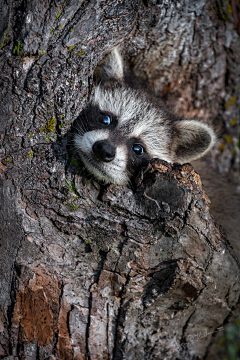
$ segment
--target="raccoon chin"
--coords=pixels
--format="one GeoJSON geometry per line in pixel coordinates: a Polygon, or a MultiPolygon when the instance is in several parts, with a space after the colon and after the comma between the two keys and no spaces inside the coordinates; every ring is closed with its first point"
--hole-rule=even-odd
{"type": "Polygon", "coordinates": [[[81,152],[81,159],[89,173],[93,175],[95,179],[96,179],[105,184],[110,184],[123,185],[128,184],[129,180],[128,176],[124,173],[118,173],[116,170],[115,172],[110,169],[111,173],[111,176],[106,170],[99,167],[99,164],[94,164],[88,160],[86,156],[85,156],[81,152]]]}

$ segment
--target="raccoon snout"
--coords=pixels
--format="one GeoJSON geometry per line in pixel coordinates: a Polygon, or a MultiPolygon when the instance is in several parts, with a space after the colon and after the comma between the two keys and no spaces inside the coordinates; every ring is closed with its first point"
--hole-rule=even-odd
{"type": "Polygon", "coordinates": [[[104,162],[108,162],[112,161],[115,157],[115,148],[114,148],[108,143],[104,141],[98,141],[94,143],[92,147],[92,150],[97,159],[104,162]]]}

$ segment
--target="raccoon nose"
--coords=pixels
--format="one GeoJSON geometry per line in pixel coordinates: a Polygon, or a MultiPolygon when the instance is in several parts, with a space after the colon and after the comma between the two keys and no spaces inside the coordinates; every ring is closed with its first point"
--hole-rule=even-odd
{"type": "Polygon", "coordinates": [[[115,156],[115,148],[114,148],[108,143],[104,141],[96,141],[92,147],[93,152],[96,157],[101,161],[105,162],[109,162],[113,160],[115,156]]]}

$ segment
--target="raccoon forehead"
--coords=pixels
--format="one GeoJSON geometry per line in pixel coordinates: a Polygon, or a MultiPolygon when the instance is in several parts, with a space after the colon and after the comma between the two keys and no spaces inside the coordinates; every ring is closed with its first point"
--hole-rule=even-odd
{"type": "Polygon", "coordinates": [[[158,124],[164,121],[164,117],[161,111],[157,110],[153,107],[146,101],[139,97],[138,93],[132,89],[129,88],[125,89],[121,88],[109,89],[107,90],[100,87],[102,86],[97,86],[95,90],[94,98],[93,103],[98,105],[101,111],[111,112],[117,116],[120,127],[124,127],[126,123],[131,126],[132,130],[134,127],[137,132],[136,128],[141,124],[141,128],[147,122],[146,127],[149,124],[154,122],[158,124]]]}
{"type": "Polygon", "coordinates": [[[153,107],[150,103],[139,97],[138,93],[131,89],[118,89],[118,88],[107,90],[96,86],[94,101],[99,107],[101,111],[109,111],[113,113],[117,116],[119,125],[117,126],[122,133],[129,138],[140,138],[145,144],[147,148],[147,152],[153,157],[158,157],[170,162],[169,147],[171,143],[172,135],[172,127],[165,113],[160,109],[153,107]]]}
{"type": "Polygon", "coordinates": [[[141,139],[144,143],[147,149],[148,154],[153,158],[158,158],[166,161],[171,162],[172,159],[171,152],[172,134],[170,130],[169,132],[169,129],[165,129],[164,131],[158,130],[157,134],[155,128],[155,132],[150,130],[145,132],[141,134],[141,139]]]}

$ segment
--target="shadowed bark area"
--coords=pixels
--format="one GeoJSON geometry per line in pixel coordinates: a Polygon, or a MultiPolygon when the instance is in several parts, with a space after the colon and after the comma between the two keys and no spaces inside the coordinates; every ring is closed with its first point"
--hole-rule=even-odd
{"type": "MultiPolygon", "coordinates": [[[[136,73],[146,72],[146,62],[154,70],[149,54],[158,61],[159,73],[167,82],[182,70],[183,77],[188,73],[193,85],[201,84],[203,92],[202,112],[221,98],[228,99],[219,89],[226,73],[215,58],[221,51],[226,65],[234,59],[232,46],[240,40],[234,40],[233,24],[224,22],[215,17],[212,23],[206,1],[199,1],[196,10],[190,1],[178,3],[170,1],[74,1],[27,1],[3,2],[0,26],[1,36],[0,51],[1,87],[0,120],[1,161],[0,166],[1,187],[0,208],[0,358],[9,360],[76,359],[201,359],[209,353],[215,334],[239,313],[239,269],[236,257],[221,230],[213,221],[209,212],[208,198],[202,191],[200,178],[190,165],[178,166],[155,161],[142,171],[132,188],[116,186],[103,187],[93,180],[81,176],[81,170],[75,160],[69,157],[67,150],[68,133],[73,122],[91,97],[93,89],[93,71],[106,52],[116,45],[123,43],[126,56],[131,57],[136,73]],[[206,41],[197,43],[201,55],[206,44],[219,43],[207,35],[215,26],[226,43],[212,55],[214,71],[206,75],[202,68],[195,67],[196,77],[192,76],[192,58],[184,57],[207,22],[211,25],[206,32],[206,41]],[[177,43],[178,23],[182,24],[182,34],[177,43]],[[210,87],[214,96],[207,101],[207,92],[210,87]],[[142,69],[138,64],[142,56],[142,69]],[[189,36],[193,30],[194,39],[189,36]]],[[[228,84],[236,93],[240,71],[237,66],[228,73],[228,84]]],[[[237,95],[223,111],[231,117],[238,102],[237,95]]],[[[184,80],[178,90],[184,99],[190,99],[184,80]]],[[[157,83],[155,90],[165,86],[157,83]]],[[[200,64],[205,57],[197,58],[200,64]]]]}

